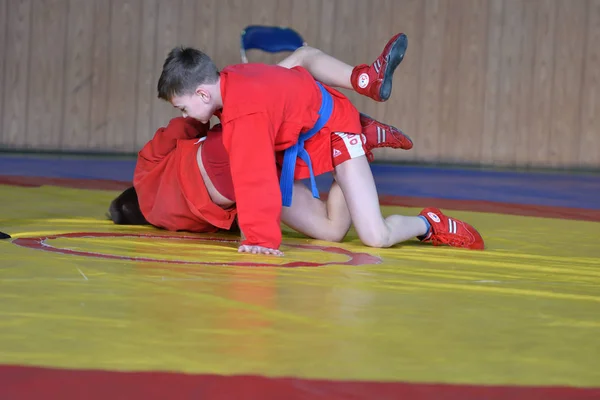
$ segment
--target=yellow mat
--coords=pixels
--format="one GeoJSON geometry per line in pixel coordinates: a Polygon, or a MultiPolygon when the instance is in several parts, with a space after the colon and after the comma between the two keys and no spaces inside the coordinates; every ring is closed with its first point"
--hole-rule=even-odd
{"type": "MultiPolygon", "coordinates": [[[[0,364],[8,364],[117,370],[153,370],[354,380],[504,384],[594,386],[600,385],[600,223],[462,212],[448,212],[479,227],[489,249],[482,252],[428,246],[414,241],[386,250],[363,248],[353,232],[343,244],[333,244],[309,240],[286,229],[284,236],[284,258],[236,254],[236,237],[167,232],[147,227],[119,227],[105,220],[104,213],[116,192],[79,190],[52,187],[24,188],[1,186],[0,230],[12,234],[13,240],[0,241],[0,364]]],[[[387,207],[385,213],[415,214],[419,210],[387,207]]]]}

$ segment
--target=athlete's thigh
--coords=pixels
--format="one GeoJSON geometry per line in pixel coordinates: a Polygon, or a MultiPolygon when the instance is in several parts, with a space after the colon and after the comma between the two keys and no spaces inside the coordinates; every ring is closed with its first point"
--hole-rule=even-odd
{"type": "Polygon", "coordinates": [[[377,191],[372,173],[368,162],[365,155],[359,157],[350,159],[340,164],[336,168],[336,179],[342,190],[351,215],[352,221],[361,239],[365,236],[385,234],[388,231],[381,213],[377,191]]]}
{"type": "Polygon", "coordinates": [[[283,207],[281,217],[282,222],[297,231],[313,238],[320,238],[324,236],[329,228],[329,223],[326,206],[324,202],[313,197],[310,189],[300,182],[294,182],[292,202],[291,207],[283,207]]]}

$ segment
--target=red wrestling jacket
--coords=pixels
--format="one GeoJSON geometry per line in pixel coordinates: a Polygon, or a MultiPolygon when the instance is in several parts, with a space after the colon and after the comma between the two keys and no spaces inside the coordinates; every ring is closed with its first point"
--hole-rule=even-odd
{"type": "Polygon", "coordinates": [[[139,153],[134,174],[134,186],[137,192],[141,211],[146,219],[155,226],[174,231],[215,232],[218,228],[230,229],[236,214],[235,209],[225,210],[214,204],[210,198],[203,181],[197,162],[198,141],[194,139],[206,136],[208,126],[190,118],[179,117],[170,121],[167,127],[158,129],[152,140],[145,145],[139,153]]]}
{"type": "MultiPolygon", "coordinates": [[[[276,161],[283,159],[279,153],[296,143],[300,134],[312,128],[317,119],[321,101],[321,93],[313,78],[305,69],[298,67],[291,69],[261,64],[242,64],[228,67],[221,72],[221,89],[224,106],[221,117],[223,128],[223,142],[229,154],[231,171],[236,197],[239,225],[246,238],[243,244],[264,246],[270,248],[279,248],[281,241],[280,219],[282,204],[276,161]]],[[[333,97],[334,109],[327,125],[304,145],[310,155],[315,175],[333,171],[331,149],[331,132],[361,133],[358,111],[345,96],[333,89],[326,87],[333,97]]],[[[299,179],[308,177],[308,167],[298,159],[294,178],[299,179]]]]}

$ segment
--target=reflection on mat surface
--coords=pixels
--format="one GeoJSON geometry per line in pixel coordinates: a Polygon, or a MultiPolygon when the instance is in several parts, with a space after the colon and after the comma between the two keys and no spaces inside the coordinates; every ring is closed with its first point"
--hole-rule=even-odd
{"type": "MultiPolygon", "coordinates": [[[[0,364],[8,364],[127,371],[151,370],[352,380],[519,385],[553,385],[598,386],[600,382],[600,267],[599,224],[590,222],[453,211],[457,218],[464,218],[479,228],[489,249],[483,252],[436,248],[412,241],[392,249],[363,248],[353,232],[344,243],[334,245],[306,239],[286,229],[284,241],[285,259],[237,254],[231,236],[171,233],[146,227],[117,227],[103,218],[107,203],[119,192],[48,187],[29,188],[0,185],[0,196],[8,201],[0,212],[1,229],[13,235],[12,241],[0,241],[1,264],[0,364]],[[281,267],[287,263],[306,263],[298,268],[281,267]]],[[[385,212],[417,213],[418,209],[384,207],[385,212]]]]}

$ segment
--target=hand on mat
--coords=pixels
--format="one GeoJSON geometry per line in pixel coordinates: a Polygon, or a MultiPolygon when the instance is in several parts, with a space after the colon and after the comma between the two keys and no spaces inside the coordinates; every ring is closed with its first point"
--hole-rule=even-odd
{"type": "Polygon", "coordinates": [[[275,249],[268,248],[260,246],[248,245],[242,245],[238,247],[238,252],[242,253],[263,254],[279,256],[283,256],[285,254],[279,250],[275,249]]]}

